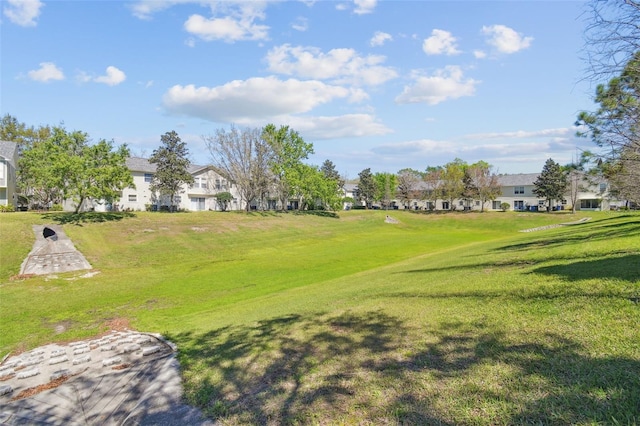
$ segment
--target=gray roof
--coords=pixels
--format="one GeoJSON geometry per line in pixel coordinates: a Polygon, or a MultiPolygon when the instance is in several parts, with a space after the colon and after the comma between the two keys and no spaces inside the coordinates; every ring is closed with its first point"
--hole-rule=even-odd
{"type": "Polygon", "coordinates": [[[498,175],[498,182],[500,186],[525,186],[534,185],[534,183],[538,177],[540,173],[531,173],[527,174],[518,174],[498,175]]]}
{"type": "MultiPolygon", "coordinates": [[[[129,157],[126,161],[126,165],[131,171],[135,171],[147,173],[154,173],[156,170],[156,165],[149,162],[149,160],[144,158],[136,157],[129,157]]],[[[204,166],[191,164],[188,168],[188,171],[192,174],[196,173],[205,169],[210,166],[204,166]]]]}
{"type": "Polygon", "coordinates": [[[16,158],[18,146],[17,143],[8,141],[0,141],[0,156],[6,159],[15,167],[14,161],[16,158]]]}
{"type": "Polygon", "coordinates": [[[354,183],[345,183],[343,186],[344,190],[351,192],[355,191],[357,189],[358,185],[354,183]]]}

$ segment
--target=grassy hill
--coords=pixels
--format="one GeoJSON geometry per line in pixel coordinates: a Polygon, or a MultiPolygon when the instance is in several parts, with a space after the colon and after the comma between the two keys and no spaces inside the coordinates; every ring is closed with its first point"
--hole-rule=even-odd
{"type": "Polygon", "coordinates": [[[160,332],[179,345],[187,400],[226,424],[393,424],[640,423],[640,215],[608,212],[592,213],[586,223],[521,234],[520,230],[579,220],[586,214],[491,213],[425,214],[397,211],[388,213],[400,223],[385,223],[385,211],[353,211],[332,215],[258,213],[102,214],[5,214],[0,219],[0,354],[49,342],[92,336],[117,321],[142,331],[160,332]],[[33,223],[63,223],[68,236],[99,273],[84,278],[82,273],[24,279],[14,277],[33,243],[33,223]]]}

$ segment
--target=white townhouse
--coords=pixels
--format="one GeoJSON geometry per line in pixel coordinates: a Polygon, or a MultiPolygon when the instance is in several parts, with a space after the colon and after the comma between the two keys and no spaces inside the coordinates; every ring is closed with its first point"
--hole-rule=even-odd
{"type": "MultiPolygon", "coordinates": [[[[533,192],[535,188],[534,184],[540,173],[520,174],[502,175],[497,178],[502,191],[500,196],[492,203],[492,210],[499,210],[501,203],[505,202],[509,204],[511,210],[520,211],[536,211],[540,210],[547,211],[547,200],[540,198],[533,192]]],[[[585,175],[581,175],[576,183],[577,187],[574,197],[571,196],[571,184],[567,190],[562,200],[556,200],[556,205],[551,207],[557,210],[572,209],[573,198],[575,197],[576,210],[593,211],[607,210],[624,205],[624,202],[618,200],[610,194],[608,182],[602,179],[588,179],[585,175]]]]}
{"type": "Polygon", "coordinates": [[[510,210],[519,211],[529,211],[546,210],[546,200],[538,198],[533,191],[535,187],[534,183],[538,177],[540,173],[532,173],[528,174],[520,174],[498,175],[498,183],[501,188],[501,194],[492,203],[491,210],[500,210],[502,202],[510,204],[510,210]]]}
{"type": "MultiPolygon", "coordinates": [[[[230,192],[233,197],[226,210],[240,210],[244,208],[236,186],[223,177],[211,166],[191,165],[188,170],[195,179],[193,185],[183,185],[182,189],[174,198],[174,205],[181,210],[197,211],[210,210],[222,210],[217,200],[215,195],[222,192],[230,192]]],[[[151,191],[150,185],[156,169],[155,164],[150,163],[147,159],[136,157],[129,157],[126,163],[132,174],[135,188],[125,188],[116,206],[106,206],[106,209],[128,210],[139,211],[168,209],[170,202],[168,197],[159,197],[151,191]]]]}
{"type": "Polygon", "coordinates": [[[18,148],[17,143],[8,141],[0,141],[0,205],[6,206],[11,205],[17,208],[16,177],[16,172],[18,157],[18,148]]]}
{"type": "MultiPolygon", "coordinates": [[[[496,199],[485,204],[484,210],[492,211],[502,210],[501,205],[506,202],[509,206],[508,210],[519,211],[547,211],[547,200],[540,198],[533,192],[535,188],[534,184],[540,173],[532,173],[530,174],[520,174],[498,175],[498,183],[501,189],[500,193],[496,199]]],[[[595,211],[614,209],[625,205],[624,201],[618,200],[610,193],[608,183],[604,180],[588,179],[584,175],[579,180],[575,196],[576,210],[595,211]]],[[[435,203],[420,199],[415,199],[410,201],[409,205],[412,210],[462,210],[466,208],[476,211],[482,210],[481,201],[475,199],[469,206],[465,206],[465,201],[460,199],[454,200],[452,204],[447,200],[437,199],[435,203]]],[[[556,200],[557,205],[551,206],[557,209],[572,209],[572,197],[569,189],[562,200],[556,200]]],[[[345,193],[356,194],[354,205],[365,205],[357,196],[357,183],[352,187],[344,189],[345,193]]],[[[424,182],[418,182],[416,190],[423,193],[431,189],[424,182]]],[[[404,209],[403,203],[399,200],[392,200],[391,209],[404,209]]]]}

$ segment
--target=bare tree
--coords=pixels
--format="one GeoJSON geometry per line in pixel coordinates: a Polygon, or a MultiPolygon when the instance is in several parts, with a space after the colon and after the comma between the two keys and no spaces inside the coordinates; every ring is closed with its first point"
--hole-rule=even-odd
{"type": "Polygon", "coordinates": [[[422,179],[422,173],[413,169],[407,168],[399,171],[397,175],[398,193],[399,198],[403,203],[406,209],[410,209],[410,202],[413,200],[422,198],[422,193],[418,186],[422,179]]]}
{"type": "Polygon", "coordinates": [[[486,202],[495,200],[501,193],[501,187],[498,181],[498,178],[491,165],[483,161],[480,161],[469,166],[469,172],[477,189],[477,195],[481,203],[481,211],[484,211],[484,207],[486,202]]]}
{"type": "Polygon", "coordinates": [[[587,78],[597,82],[608,79],[621,73],[623,69],[631,60],[640,47],[640,2],[635,0],[591,0],[588,4],[584,16],[587,21],[585,32],[585,59],[588,65],[587,78]]]}
{"type": "Polygon", "coordinates": [[[423,176],[423,180],[426,186],[424,193],[425,198],[427,201],[427,208],[431,210],[435,209],[436,203],[441,194],[441,190],[442,182],[441,178],[442,172],[442,167],[438,166],[439,167],[427,167],[426,172],[423,176]]]}
{"type": "Polygon", "coordinates": [[[601,149],[597,155],[596,170],[611,182],[612,190],[632,201],[640,200],[640,107],[640,2],[636,0],[591,0],[588,4],[588,23],[585,33],[588,68],[588,78],[597,82],[608,80],[607,84],[598,84],[594,100],[600,107],[594,112],[580,112],[576,124],[582,127],[579,135],[590,137],[601,149]]]}
{"type": "Polygon", "coordinates": [[[250,203],[260,197],[264,188],[264,180],[260,174],[262,170],[266,170],[266,166],[259,164],[262,156],[257,153],[261,144],[261,129],[256,128],[239,130],[234,126],[228,132],[223,129],[217,129],[215,134],[203,137],[211,157],[212,165],[218,169],[223,176],[235,184],[245,205],[246,212],[250,210],[250,203]]]}

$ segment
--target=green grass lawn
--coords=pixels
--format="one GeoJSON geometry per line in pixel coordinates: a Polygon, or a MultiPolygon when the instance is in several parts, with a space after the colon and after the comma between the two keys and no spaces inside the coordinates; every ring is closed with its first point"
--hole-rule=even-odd
{"type": "Polygon", "coordinates": [[[17,213],[0,215],[0,355],[49,342],[84,338],[103,331],[113,319],[124,320],[137,330],[162,333],[179,345],[187,401],[224,424],[636,424],[640,422],[640,215],[614,212],[566,213],[493,213],[425,214],[397,211],[388,213],[400,223],[385,223],[385,211],[348,211],[338,215],[214,213],[56,214],[17,213]],[[80,273],[22,279],[16,276],[33,242],[32,224],[59,223],[98,273],[85,279],[80,273]],[[525,233],[518,230],[574,221],[587,216],[592,219],[581,224],[525,233]]]}

